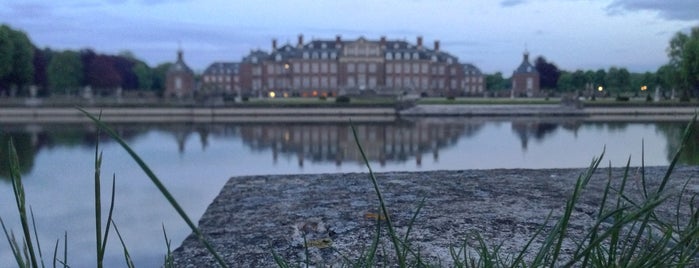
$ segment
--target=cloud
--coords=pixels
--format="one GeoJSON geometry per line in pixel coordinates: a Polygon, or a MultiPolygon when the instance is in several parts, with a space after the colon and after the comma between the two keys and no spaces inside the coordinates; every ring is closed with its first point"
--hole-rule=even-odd
{"type": "MultiPolygon", "coordinates": [[[[615,0],[607,6],[607,12],[612,15],[622,14],[627,11],[631,12],[642,11],[653,11],[658,12],[659,17],[670,20],[695,21],[699,19],[699,1],[693,0],[665,0],[661,1],[655,0],[615,0]]],[[[505,0],[508,1],[517,1],[515,0],[505,0]]]]}
{"type": "Polygon", "coordinates": [[[502,1],[501,1],[500,5],[504,7],[510,7],[526,3],[526,0],[504,0],[502,1]]]}

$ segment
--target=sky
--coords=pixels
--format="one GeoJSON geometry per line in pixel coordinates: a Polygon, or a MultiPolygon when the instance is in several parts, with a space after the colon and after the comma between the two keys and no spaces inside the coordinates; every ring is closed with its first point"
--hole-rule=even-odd
{"type": "Polygon", "coordinates": [[[0,22],[27,33],[34,44],[40,48],[49,47],[55,50],[91,48],[99,53],[115,54],[127,50],[153,67],[159,63],[175,61],[178,48],[182,48],[187,65],[201,73],[209,64],[219,61],[230,62],[239,61],[253,49],[271,51],[271,39],[277,39],[280,46],[286,43],[296,44],[298,34],[303,34],[305,42],[315,39],[333,39],[339,34],[343,40],[355,40],[360,37],[377,40],[382,36],[392,40],[405,40],[415,45],[417,36],[422,36],[426,47],[433,48],[434,40],[439,40],[441,49],[459,58],[460,62],[474,64],[486,73],[502,72],[507,77],[521,63],[523,51],[529,51],[531,59],[541,56],[565,70],[624,67],[633,72],[655,71],[668,61],[666,50],[670,39],[679,31],[688,32],[691,27],[699,26],[699,1],[693,0],[297,0],[274,1],[200,0],[69,0],[54,1],[17,0],[0,0],[0,22]]]}

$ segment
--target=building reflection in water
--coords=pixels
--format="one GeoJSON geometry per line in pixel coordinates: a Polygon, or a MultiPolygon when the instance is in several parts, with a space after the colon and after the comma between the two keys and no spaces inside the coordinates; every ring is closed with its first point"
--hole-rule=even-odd
{"type": "MultiPolygon", "coordinates": [[[[208,150],[211,138],[224,139],[238,138],[253,151],[271,152],[271,159],[274,164],[281,158],[296,160],[300,167],[307,162],[332,162],[339,166],[349,162],[363,164],[362,159],[348,123],[250,123],[204,124],[183,123],[179,124],[113,124],[114,130],[126,140],[130,141],[155,130],[173,138],[162,142],[174,142],[180,154],[186,154],[188,142],[196,135],[202,150],[208,150]]],[[[511,130],[519,139],[522,151],[526,151],[532,141],[541,142],[561,129],[577,134],[583,124],[612,131],[622,130],[629,124],[621,122],[589,123],[568,118],[504,118],[499,120],[491,118],[421,118],[392,122],[370,123],[355,123],[358,138],[369,160],[377,162],[382,166],[392,163],[402,163],[413,160],[417,166],[422,165],[425,156],[431,157],[435,162],[439,161],[440,151],[453,146],[461,139],[476,135],[485,125],[495,122],[511,123],[511,130]]],[[[105,144],[113,141],[103,133],[98,136],[96,127],[92,124],[55,124],[39,125],[16,124],[12,125],[0,125],[0,152],[7,152],[6,146],[10,136],[14,137],[16,149],[24,164],[23,173],[30,172],[35,155],[45,148],[60,146],[93,148],[98,138],[105,144]]],[[[675,146],[685,123],[657,124],[658,130],[675,146]]],[[[682,160],[689,163],[699,163],[699,150],[692,150],[682,160]]],[[[6,166],[6,153],[0,156],[0,171],[7,170],[6,166]]],[[[699,144],[695,138],[692,145],[699,144]]],[[[7,175],[0,172],[0,177],[7,175]]]]}
{"type": "MultiPolygon", "coordinates": [[[[252,125],[240,126],[240,135],[245,144],[258,151],[271,150],[274,163],[281,155],[296,158],[299,166],[303,166],[305,161],[320,162],[334,162],[338,167],[347,161],[362,163],[362,159],[349,124],[269,124],[265,125],[252,125]]],[[[383,167],[388,162],[404,162],[414,156],[417,165],[421,165],[423,154],[431,153],[434,159],[438,160],[439,150],[452,145],[462,136],[475,133],[484,123],[480,122],[473,124],[464,121],[448,123],[428,120],[409,121],[403,121],[392,124],[376,123],[355,125],[358,139],[369,161],[378,161],[383,167]]]]}

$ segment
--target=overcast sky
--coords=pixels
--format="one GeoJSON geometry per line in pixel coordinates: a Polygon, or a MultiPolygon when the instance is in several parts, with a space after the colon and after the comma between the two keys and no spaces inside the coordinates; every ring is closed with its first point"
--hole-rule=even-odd
{"type": "Polygon", "coordinates": [[[312,39],[334,39],[337,34],[347,41],[362,36],[373,40],[385,36],[389,39],[404,39],[414,44],[417,36],[423,36],[425,44],[432,49],[434,40],[441,40],[441,49],[451,53],[463,62],[473,63],[487,73],[501,71],[508,77],[520,62],[526,47],[532,58],[541,55],[565,70],[607,68],[611,66],[625,67],[634,72],[654,71],[667,61],[666,50],[669,40],[677,31],[687,31],[693,26],[699,26],[699,0],[414,0],[296,0],[274,1],[192,0],[67,0],[54,1],[17,0],[0,0],[0,22],[27,33],[35,45],[55,49],[72,49],[91,48],[101,53],[114,54],[127,49],[152,66],[167,61],[174,61],[179,45],[184,50],[186,62],[198,72],[214,61],[238,61],[252,49],[270,50],[272,38],[278,39],[280,45],[288,42],[295,43],[298,35],[303,34],[306,42],[312,39]]]}

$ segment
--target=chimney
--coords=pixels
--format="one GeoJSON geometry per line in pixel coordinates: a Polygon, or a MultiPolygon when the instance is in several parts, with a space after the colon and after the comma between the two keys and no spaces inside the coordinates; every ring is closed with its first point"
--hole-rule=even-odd
{"type": "Polygon", "coordinates": [[[440,47],[439,44],[440,46],[439,40],[435,40],[434,43],[434,50],[437,52],[439,52],[440,47]]]}
{"type": "Polygon", "coordinates": [[[301,48],[303,45],[303,36],[304,35],[300,34],[298,36],[298,42],[297,47],[301,48]]]}
{"type": "Polygon", "coordinates": [[[418,36],[417,39],[417,45],[418,49],[423,49],[423,41],[422,36],[418,36]]]}
{"type": "Polygon", "coordinates": [[[274,53],[277,49],[277,39],[272,39],[272,50],[274,53]]]}
{"type": "Polygon", "coordinates": [[[335,40],[336,44],[341,44],[341,37],[340,35],[336,35],[336,39],[335,40]]]}
{"type": "Polygon", "coordinates": [[[386,38],[385,36],[381,36],[380,39],[380,46],[383,48],[385,48],[386,44],[386,38]]]}
{"type": "Polygon", "coordinates": [[[182,49],[178,49],[177,53],[177,57],[178,61],[183,61],[183,53],[182,49]]]}

